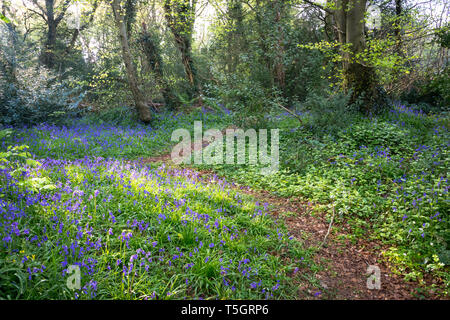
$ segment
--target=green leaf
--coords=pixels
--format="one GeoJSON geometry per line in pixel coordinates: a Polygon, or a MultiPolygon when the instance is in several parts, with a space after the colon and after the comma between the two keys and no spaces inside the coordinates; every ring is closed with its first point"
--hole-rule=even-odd
{"type": "Polygon", "coordinates": [[[2,14],[0,12],[0,20],[4,21],[5,23],[10,24],[11,22],[9,19],[2,14]]]}

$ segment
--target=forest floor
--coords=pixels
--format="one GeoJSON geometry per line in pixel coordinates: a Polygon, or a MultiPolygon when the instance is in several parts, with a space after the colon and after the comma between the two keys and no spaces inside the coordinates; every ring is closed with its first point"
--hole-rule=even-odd
{"type": "MultiPolygon", "coordinates": [[[[350,300],[404,300],[424,298],[435,299],[440,297],[428,291],[424,297],[424,292],[418,291],[418,283],[413,281],[406,282],[401,275],[395,274],[380,254],[384,246],[377,242],[360,239],[356,242],[345,239],[346,232],[345,228],[334,226],[327,222],[324,214],[312,214],[312,204],[305,202],[300,198],[285,198],[274,195],[264,190],[255,190],[248,186],[242,186],[232,181],[228,181],[239,192],[252,196],[256,201],[269,204],[269,211],[275,218],[282,219],[288,227],[289,233],[302,243],[309,249],[313,248],[315,262],[323,268],[314,275],[324,290],[319,292],[315,287],[299,282],[298,299],[312,299],[316,298],[325,299],[350,300]],[[369,289],[367,284],[369,275],[367,271],[369,266],[376,266],[380,268],[381,282],[380,289],[375,288],[369,289]]],[[[163,163],[168,166],[174,166],[170,159],[170,155],[166,154],[157,157],[145,158],[141,161],[145,163],[163,163]]],[[[211,181],[216,174],[213,170],[198,170],[197,175],[211,181]]],[[[428,285],[436,282],[430,277],[424,278],[424,283],[428,285]]],[[[191,166],[191,171],[196,169],[191,166]]]]}
{"type": "MultiPolygon", "coordinates": [[[[418,283],[413,281],[406,282],[401,275],[392,272],[391,268],[380,253],[384,246],[380,242],[361,239],[350,241],[345,236],[352,232],[345,227],[334,225],[326,221],[325,213],[313,213],[313,204],[299,197],[286,198],[275,195],[265,190],[252,189],[250,185],[241,185],[237,182],[227,181],[239,192],[252,196],[256,201],[269,204],[269,211],[276,219],[283,219],[290,233],[307,248],[313,249],[315,262],[323,268],[314,275],[323,291],[317,291],[317,288],[299,281],[298,294],[298,299],[326,299],[349,300],[404,300],[424,298],[431,299],[438,299],[439,297],[433,290],[423,291],[418,288],[418,283]],[[380,288],[368,288],[369,275],[368,266],[377,266],[380,270],[380,288]]],[[[164,164],[168,166],[175,166],[171,159],[170,153],[164,153],[158,156],[142,158],[142,163],[153,164],[164,164]]],[[[217,177],[217,172],[209,169],[198,169],[193,166],[189,166],[190,170],[196,171],[198,175],[210,181],[217,177]]],[[[422,284],[429,285],[437,282],[431,277],[425,277],[422,284]]],[[[193,142],[191,153],[195,143],[201,144],[203,148],[208,146],[208,141],[193,142]]],[[[221,132],[225,134],[225,128],[221,132]]]]}
{"type": "MultiPolygon", "coordinates": [[[[280,149],[282,162],[278,174],[262,176],[257,165],[176,165],[171,161],[172,133],[179,128],[192,128],[193,121],[202,121],[204,128],[232,128],[233,119],[224,115],[205,112],[160,115],[152,126],[124,122],[118,125],[107,119],[82,119],[66,126],[42,124],[29,128],[16,128],[0,141],[3,156],[23,159],[12,163],[12,169],[23,166],[21,170],[0,170],[0,221],[4,226],[0,231],[0,243],[5,249],[0,252],[0,298],[17,299],[376,299],[448,299],[448,264],[442,254],[442,242],[448,237],[447,203],[448,183],[446,178],[448,130],[444,119],[423,114],[400,106],[376,120],[363,118],[334,135],[316,134],[309,128],[299,128],[297,122],[288,115],[280,115],[273,125],[282,131],[280,149]],[[67,266],[78,264],[83,272],[83,289],[73,292],[66,285],[67,266]],[[369,288],[374,282],[368,273],[375,274],[379,267],[380,288],[369,288]]],[[[209,141],[194,141],[206,148],[209,141]]]]}

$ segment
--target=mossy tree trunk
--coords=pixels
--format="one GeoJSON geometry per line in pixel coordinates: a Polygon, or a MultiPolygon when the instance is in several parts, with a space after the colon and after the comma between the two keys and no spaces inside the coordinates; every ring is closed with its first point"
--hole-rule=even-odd
{"type": "Polygon", "coordinates": [[[166,105],[171,106],[174,99],[171,89],[164,77],[163,70],[163,60],[161,56],[161,51],[159,43],[159,39],[154,36],[150,30],[149,32],[145,23],[142,23],[142,31],[140,35],[139,42],[141,46],[143,52],[145,56],[144,70],[147,74],[152,73],[155,75],[157,84],[160,86],[163,98],[166,105]]]}
{"type": "Polygon", "coordinates": [[[195,20],[195,14],[196,0],[164,0],[165,19],[170,30],[174,37],[176,46],[181,54],[182,63],[185,71],[186,77],[192,87],[194,94],[198,94],[202,91],[198,80],[197,73],[192,56],[192,40],[193,28],[195,20]]]}
{"type": "Polygon", "coordinates": [[[129,86],[132,93],[136,109],[138,113],[140,120],[148,124],[151,120],[151,115],[150,110],[146,102],[145,103],[145,98],[138,86],[138,82],[136,74],[136,71],[132,62],[132,58],[129,46],[127,34],[127,29],[126,25],[124,12],[120,0],[112,0],[111,5],[113,10],[115,22],[118,29],[119,37],[120,42],[122,50],[122,55],[126,70],[127,77],[129,86]]]}

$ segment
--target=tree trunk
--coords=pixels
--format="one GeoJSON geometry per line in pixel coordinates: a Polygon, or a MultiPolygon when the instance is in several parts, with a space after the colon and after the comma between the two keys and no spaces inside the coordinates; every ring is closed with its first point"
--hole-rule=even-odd
{"type": "Polygon", "coordinates": [[[57,14],[55,17],[55,0],[45,0],[45,9],[38,5],[36,0],[31,1],[38,6],[47,25],[47,32],[46,39],[43,50],[40,55],[40,60],[42,64],[48,68],[53,68],[55,65],[55,60],[56,54],[55,54],[57,34],[57,28],[64,16],[66,11],[70,4],[70,0],[66,0],[60,4],[57,8],[57,14]]]}
{"type": "Polygon", "coordinates": [[[395,0],[396,8],[395,10],[396,14],[396,26],[394,30],[395,36],[397,41],[396,44],[395,50],[398,55],[402,57],[404,56],[402,49],[403,46],[402,43],[401,31],[402,27],[401,28],[403,12],[402,0],[395,0]]]}
{"type": "Polygon", "coordinates": [[[182,61],[187,79],[191,85],[195,93],[201,93],[201,88],[197,76],[197,74],[192,57],[191,39],[195,17],[195,10],[196,0],[165,0],[164,4],[165,16],[166,21],[175,39],[176,46],[181,54],[182,61]]]}
{"type": "Polygon", "coordinates": [[[120,0],[113,0],[111,4],[113,11],[115,20],[119,33],[119,39],[121,44],[122,50],[122,55],[126,70],[128,82],[131,91],[134,99],[136,109],[139,115],[140,120],[148,124],[151,120],[151,115],[150,110],[147,104],[146,104],[144,96],[138,87],[138,83],[136,75],[136,71],[132,62],[132,58],[129,47],[127,35],[127,30],[125,21],[123,11],[120,4],[120,0]]]}
{"type": "Polygon", "coordinates": [[[47,33],[46,40],[44,44],[44,50],[41,54],[41,63],[48,68],[53,68],[55,64],[55,55],[56,41],[57,23],[54,18],[53,13],[53,8],[52,8],[47,18],[47,33]]]}
{"type": "Polygon", "coordinates": [[[239,64],[239,57],[241,52],[245,52],[247,46],[245,36],[245,31],[243,25],[243,19],[244,19],[242,7],[242,0],[228,0],[227,5],[227,13],[231,30],[227,34],[227,47],[228,53],[225,58],[226,64],[226,69],[228,73],[232,73],[236,72],[237,67],[239,64]]]}
{"type": "MultiPolygon", "coordinates": [[[[325,35],[328,41],[333,41],[338,38],[338,35],[336,31],[336,28],[333,27],[335,23],[333,15],[328,11],[326,11],[325,14],[325,22],[324,20],[325,25],[324,27],[325,35]]],[[[332,0],[327,0],[326,5],[327,9],[329,7],[332,0]]]]}
{"type": "Polygon", "coordinates": [[[335,19],[338,32],[339,43],[345,47],[342,52],[344,80],[343,86],[346,91],[353,90],[352,97],[352,102],[361,97],[363,97],[364,102],[363,107],[365,112],[370,112],[377,97],[375,71],[373,67],[364,65],[362,61],[358,58],[358,54],[362,53],[366,47],[364,29],[364,18],[366,10],[366,4],[367,0],[337,0],[337,5],[335,13],[335,19]]]}
{"type": "Polygon", "coordinates": [[[191,41],[182,36],[177,36],[176,40],[177,46],[182,56],[182,60],[187,78],[190,83],[194,88],[194,89],[198,89],[197,88],[196,69],[195,69],[193,61],[191,55],[191,41]]]}
{"type": "Polygon", "coordinates": [[[281,23],[282,15],[284,11],[284,4],[281,2],[284,0],[276,0],[273,5],[275,13],[275,18],[274,22],[276,27],[277,33],[276,46],[275,44],[276,50],[276,55],[274,63],[274,74],[275,82],[279,89],[284,93],[285,87],[285,68],[284,63],[285,51],[283,43],[284,37],[282,24],[281,23]]]}
{"type": "Polygon", "coordinates": [[[161,93],[166,104],[170,106],[174,99],[172,95],[171,90],[167,82],[164,78],[163,71],[163,61],[161,55],[159,44],[153,39],[147,28],[145,23],[143,23],[141,36],[139,40],[145,56],[143,65],[145,70],[144,71],[148,74],[152,72],[156,76],[156,80],[158,84],[161,88],[161,93]]]}

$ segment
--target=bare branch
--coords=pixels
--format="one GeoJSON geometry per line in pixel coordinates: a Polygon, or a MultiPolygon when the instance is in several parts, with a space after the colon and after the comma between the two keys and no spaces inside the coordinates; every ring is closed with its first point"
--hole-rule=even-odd
{"type": "Polygon", "coordinates": [[[25,8],[30,11],[38,15],[43,18],[45,22],[49,21],[47,19],[47,11],[36,1],[38,0],[31,0],[32,2],[41,12],[38,12],[33,9],[30,8],[26,6],[24,1],[22,0],[22,2],[25,8]]]}

